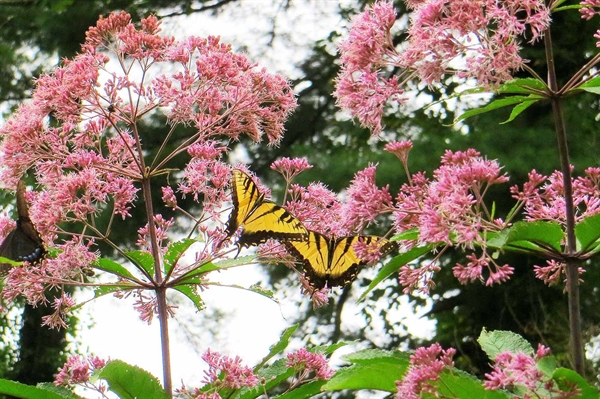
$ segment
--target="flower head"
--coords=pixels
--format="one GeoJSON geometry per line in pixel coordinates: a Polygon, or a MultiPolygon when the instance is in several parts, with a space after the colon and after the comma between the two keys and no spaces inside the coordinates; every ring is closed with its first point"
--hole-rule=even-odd
{"type": "Polygon", "coordinates": [[[308,352],[304,347],[299,350],[287,355],[287,359],[286,366],[293,368],[298,376],[298,380],[302,380],[306,382],[307,377],[313,372],[315,375],[314,379],[321,380],[328,380],[333,376],[334,372],[329,366],[326,358],[320,354],[308,352]]]}
{"type": "Polygon", "coordinates": [[[415,350],[414,354],[410,356],[410,364],[407,372],[401,380],[396,382],[397,392],[394,398],[401,399],[418,399],[423,394],[431,394],[435,395],[436,391],[432,383],[438,380],[441,373],[447,369],[452,370],[454,364],[452,359],[456,351],[452,348],[444,350],[437,342],[429,347],[422,347],[415,350]]]}

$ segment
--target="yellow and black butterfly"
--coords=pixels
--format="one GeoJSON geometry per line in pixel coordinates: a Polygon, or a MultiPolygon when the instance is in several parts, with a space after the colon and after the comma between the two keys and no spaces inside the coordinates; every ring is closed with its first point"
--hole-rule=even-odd
{"type": "MultiPolygon", "coordinates": [[[[29,217],[28,206],[25,196],[25,183],[21,179],[18,184],[16,194],[18,218],[15,228],[9,233],[0,246],[0,256],[16,261],[26,261],[33,264],[37,263],[45,256],[46,252],[43,241],[29,217]]],[[[5,263],[0,263],[0,271],[6,272],[12,265],[5,263]]]]}
{"type": "Polygon", "coordinates": [[[238,247],[256,245],[263,243],[270,239],[285,241],[299,241],[308,239],[308,232],[301,222],[285,209],[271,201],[264,199],[264,194],[260,192],[257,186],[249,175],[238,169],[234,169],[232,173],[231,185],[233,205],[233,209],[226,227],[227,237],[231,237],[240,227],[244,228],[237,242],[238,247]]]}
{"type": "Polygon", "coordinates": [[[344,286],[355,278],[360,268],[366,264],[357,255],[352,246],[358,241],[363,241],[368,245],[376,242],[380,246],[379,250],[382,255],[388,254],[396,245],[384,238],[370,235],[362,236],[353,236],[333,238],[328,238],[316,232],[309,230],[308,240],[297,242],[285,242],[286,249],[303,264],[305,276],[311,286],[317,289],[327,287],[344,286]]]}

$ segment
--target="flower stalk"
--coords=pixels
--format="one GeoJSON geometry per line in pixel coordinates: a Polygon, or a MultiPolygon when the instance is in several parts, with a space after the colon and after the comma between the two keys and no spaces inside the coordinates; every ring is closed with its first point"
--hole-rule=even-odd
{"type": "Polygon", "coordinates": [[[573,258],[569,259],[569,255],[575,254],[576,250],[575,223],[575,216],[573,198],[573,189],[568,149],[567,134],[563,113],[561,96],[557,95],[558,87],[552,45],[551,31],[549,27],[545,32],[544,39],[545,51],[548,70],[548,84],[551,95],[549,99],[551,104],[554,118],[558,149],[563,179],[565,206],[565,227],[567,241],[565,251],[567,256],[566,269],[568,304],[570,331],[571,360],[574,368],[582,376],[584,372],[584,360],[583,343],[581,327],[579,288],[579,261],[573,258]]]}

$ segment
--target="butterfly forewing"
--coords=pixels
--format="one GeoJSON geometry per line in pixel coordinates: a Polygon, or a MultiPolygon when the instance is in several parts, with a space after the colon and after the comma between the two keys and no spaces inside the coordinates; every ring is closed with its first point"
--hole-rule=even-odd
{"type": "Polygon", "coordinates": [[[240,170],[233,170],[231,183],[232,189],[233,209],[226,227],[227,236],[231,237],[241,225],[243,229],[237,245],[246,247],[263,243],[270,239],[285,241],[298,241],[305,240],[308,234],[302,223],[282,207],[270,201],[264,199],[264,195],[260,192],[250,176],[240,170]]]}

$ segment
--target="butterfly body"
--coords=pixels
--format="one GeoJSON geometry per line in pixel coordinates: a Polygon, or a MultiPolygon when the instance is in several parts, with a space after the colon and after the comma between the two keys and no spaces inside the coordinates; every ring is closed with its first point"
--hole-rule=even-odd
{"type": "Polygon", "coordinates": [[[225,230],[227,237],[232,237],[241,226],[242,232],[237,242],[238,247],[256,245],[263,243],[270,239],[285,241],[297,241],[306,239],[308,234],[302,223],[284,208],[264,198],[264,194],[259,191],[258,187],[249,175],[238,169],[233,169],[231,182],[233,209],[225,230]]]}
{"type": "Polygon", "coordinates": [[[288,242],[284,243],[289,252],[303,263],[305,276],[311,286],[317,289],[327,287],[344,286],[353,280],[359,271],[366,263],[359,258],[353,247],[356,242],[363,241],[368,245],[377,242],[380,246],[379,252],[384,255],[393,249],[394,244],[383,238],[376,236],[353,236],[333,238],[329,238],[310,230],[308,240],[299,242],[288,242]]]}
{"type": "MultiPolygon", "coordinates": [[[[43,241],[29,217],[28,208],[25,197],[25,185],[23,181],[19,181],[17,188],[17,208],[19,216],[14,229],[10,231],[0,246],[0,256],[16,261],[26,261],[33,264],[37,263],[45,256],[46,252],[43,241]]],[[[0,270],[6,271],[12,266],[5,263],[0,263],[0,270]]]]}

